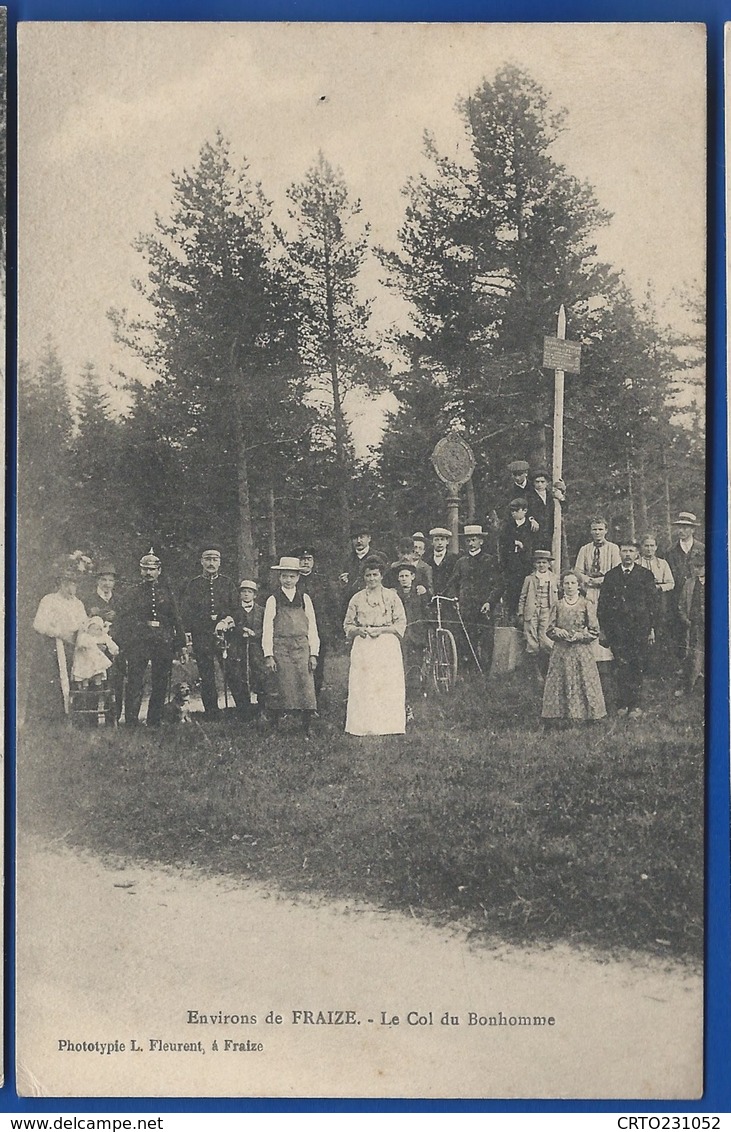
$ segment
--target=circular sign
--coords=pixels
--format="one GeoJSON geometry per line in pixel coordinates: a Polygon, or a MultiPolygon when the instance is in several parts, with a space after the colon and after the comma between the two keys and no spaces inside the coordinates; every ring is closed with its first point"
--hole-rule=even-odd
{"type": "Polygon", "coordinates": [[[463,438],[455,433],[450,433],[437,443],[431,457],[432,463],[439,478],[446,484],[462,485],[468,482],[472,475],[476,465],[476,461],[471,448],[463,438]]]}

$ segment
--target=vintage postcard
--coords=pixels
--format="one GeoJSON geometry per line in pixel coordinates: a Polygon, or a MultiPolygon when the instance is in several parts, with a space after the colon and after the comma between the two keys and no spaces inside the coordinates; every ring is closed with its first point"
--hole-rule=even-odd
{"type": "Polygon", "coordinates": [[[698,1098],[703,1090],[703,855],[705,547],[715,536],[705,523],[705,28],[689,24],[177,24],[76,22],[19,25],[19,285],[17,1091],[33,1097],[698,1098]]]}

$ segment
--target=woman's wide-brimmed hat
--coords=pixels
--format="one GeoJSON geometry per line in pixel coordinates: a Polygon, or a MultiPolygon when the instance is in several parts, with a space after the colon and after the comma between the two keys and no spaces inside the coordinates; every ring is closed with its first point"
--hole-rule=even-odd
{"type": "Polygon", "coordinates": [[[271,567],[272,570],[277,571],[291,571],[299,573],[301,572],[300,560],[298,557],[288,556],[280,557],[279,564],[271,567]]]}
{"type": "Polygon", "coordinates": [[[82,576],[90,573],[92,569],[92,562],[91,558],[85,555],[80,551],[74,551],[73,553],[62,556],[54,562],[52,573],[57,578],[61,578],[77,580],[82,576]]]}
{"type": "Polygon", "coordinates": [[[680,511],[678,517],[671,525],[675,526],[677,525],[698,526],[700,525],[695,514],[690,512],[680,511]]]}

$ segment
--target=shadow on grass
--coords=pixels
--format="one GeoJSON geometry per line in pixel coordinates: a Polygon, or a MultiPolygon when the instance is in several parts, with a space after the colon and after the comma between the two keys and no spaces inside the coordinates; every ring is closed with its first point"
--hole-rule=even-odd
{"type": "Polygon", "coordinates": [[[466,682],[450,697],[417,705],[417,726],[404,737],[357,739],[343,735],[344,666],[339,664],[328,709],[307,744],[298,731],[263,734],[230,718],[217,725],[114,732],[49,731],[24,734],[19,745],[19,825],[94,851],[273,882],[286,891],[361,899],[445,922],[460,920],[477,936],[527,945],[563,941],[612,949],[632,949],[697,961],[702,953],[703,873],[703,714],[701,701],[679,703],[659,687],[651,688],[646,717],[544,734],[539,727],[539,700],[518,673],[494,683],[466,682]]]}

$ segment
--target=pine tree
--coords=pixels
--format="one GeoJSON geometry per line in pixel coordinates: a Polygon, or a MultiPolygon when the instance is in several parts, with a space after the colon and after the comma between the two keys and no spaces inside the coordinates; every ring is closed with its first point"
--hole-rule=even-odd
{"type": "Polygon", "coordinates": [[[358,387],[375,388],[384,380],[385,371],[367,337],[369,305],[358,300],[357,290],[358,278],[367,253],[368,227],[357,224],[361,209],[360,202],[351,200],[342,172],[334,168],[321,152],[301,183],[289,187],[288,196],[293,206],[289,213],[295,231],[285,243],[297,284],[301,312],[300,333],[301,353],[315,390],[323,391],[329,408],[321,417],[331,427],[339,476],[338,493],[343,538],[346,542],[350,518],[350,482],[354,465],[352,443],[344,410],[344,401],[349,391],[358,387]]]}
{"type": "Polygon", "coordinates": [[[154,232],[139,238],[136,245],[148,264],[147,280],[137,287],[153,311],[150,319],[130,319],[122,312],[112,312],[118,338],[137,352],[157,376],[152,385],[134,384],[130,428],[140,439],[138,500],[146,495],[148,511],[160,537],[182,550],[218,531],[235,540],[239,571],[256,574],[258,567],[255,524],[256,489],[267,490],[273,474],[280,474],[288,446],[300,431],[303,378],[298,362],[294,295],[275,263],[268,205],[258,185],[232,164],[228,144],[220,134],[202,147],[196,167],[173,177],[173,206],[170,221],[157,217],[154,232]]]}

